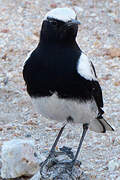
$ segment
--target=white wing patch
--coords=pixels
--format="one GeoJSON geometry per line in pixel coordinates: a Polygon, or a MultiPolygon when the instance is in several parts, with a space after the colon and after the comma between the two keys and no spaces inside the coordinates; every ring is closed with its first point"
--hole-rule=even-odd
{"type": "Polygon", "coordinates": [[[66,8],[68,7],[64,8],[56,8],[48,12],[45,17],[44,20],[48,19],[46,18],[48,17],[52,18],[66,22],[72,20],[72,19],[76,19],[76,13],[70,8],[66,8]]]}
{"type": "Polygon", "coordinates": [[[84,53],[82,53],[78,61],[77,70],[78,73],[83,77],[88,80],[97,80],[97,79],[94,72],[93,68],[91,64],[91,62],[88,58],[84,53]]]}

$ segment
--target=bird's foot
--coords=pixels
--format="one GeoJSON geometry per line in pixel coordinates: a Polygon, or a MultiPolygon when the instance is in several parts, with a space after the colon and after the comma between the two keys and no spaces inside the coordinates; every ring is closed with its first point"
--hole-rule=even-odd
{"type": "Polygon", "coordinates": [[[46,171],[50,168],[57,164],[59,161],[57,159],[58,156],[66,154],[64,153],[66,152],[58,151],[60,152],[52,151],[51,151],[45,161],[40,164],[40,173],[43,178],[45,176],[42,174],[45,174],[45,170],[46,171]]]}
{"type": "Polygon", "coordinates": [[[55,152],[50,152],[50,154],[48,156],[45,161],[40,164],[40,173],[43,178],[44,178],[44,175],[46,171],[47,171],[49,167],[55,165],[57,163],[55,157],[55,152]],[[53,162],[53,160],[54,160],[54,161],[53,162]]]}
{"type": "Polygon", "coordinates": [[[71,148],[64,146],[61,148],[60,147],[60,151],[67,155],[69,158],[73,160],[74,159],[74,155],[72,151],[72,148],[71,148]]]}
{"type": "Polygon", "coordinates": [[[59,161],[55,159],[51,158],[50,158],[46,164],[43,163],[40,170],[41,178],[44,179],[49,179],[51,176],[52,173],[52,177],[57,175],[58,178],[58,173],[60,177],[64,176],[62,175],[65,174],[71,178],[69,179],[75,180],[76,178],[75,179],[76,175],[76,171],[77,173],[77,174],[81,172],[79,171],[78,170],[81,164],[79,161],[76,161],[74,164],[73,161],[63,160],[59,161]],[[78,165],[78,169],[77,167],[78,165]]]}
{"type": "Polygon", "coordinates": [[[60,163],[65,165],[67,168],[71,170],[73,168],[74,164],[75,164],[80,167],[81,163],[80,161],[76,160],[75,161],[75,157],[72,151],[72,148],[71,148],[64,146],[61,148],[59,149],[66,154],[71,160],[72,158],[72,161],[70,161],[60,162],[60,163]]]}
{"type": "Polygon", "coordinates": [[[74,165],[77,165],[79,168],[81,164],[81,162],[76,160],[75,162],[74,159],[74,155],[72,151],[72,148],[67,147],[63,146],[63,147],[59,149],[61,150],[57,152],[55,151],[51,151],[45,161],[40,164],[40,173],[43,179],[45,178],[46,174],[48,174],[48,171],[52,168],[56,166],[57,168],[58,166],[61,167],[63,170],[64,168],[64,171],[70,174],[72,174],[72,170],[74,165]],[[65,156],[62,156],[63,155],[65,156]]]}
{"type": "Polygon", "coordinates": [[[57,164],[63,168],[62,175],[64,173],[69,175],[69,178],[70,176],[72,180],[75,180],[76,178],[76,167],[78,166],[80,169],[81,162],[77,160],[74,162],[74,160],[70,161],[65,160],[63,163],[63,161],[61,162],[57,162],[59,163],[57,164]],[[75,164],[75,169],[74,167],[75,164]]]}
{"type": "Polygon", "coordinates": [[[80,167],[81,166],[81,162],[77,160],[74,162],[74,160],[70,161],[66,161],[58,162],[58,164],[63,165],[64,165],[66,169],[72,172],[73,166],[75,165],[80,167]]]}

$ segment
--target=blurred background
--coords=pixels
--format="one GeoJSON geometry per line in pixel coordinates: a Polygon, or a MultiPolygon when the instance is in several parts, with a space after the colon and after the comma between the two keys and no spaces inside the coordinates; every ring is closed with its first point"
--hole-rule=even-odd
{"type": "MultiPolygon", "coordinates": [[[[41,117],[36,114],[32,106],[31,101],[26,91],[25,84],[23,80],[22,73],[23,65],[28,53],[38,45],[39,37],[42,20],[47,12],[52,9],[58,7],[70,7],[74,9],[81,23],[77,37],[77,41],[82,49],[94,63],[98,77],[100,83],[103,91],[105,117],[108,121],[117,130],[113,133],[97,134],[89,131],[80,156],[83,163],[82,168],[92,179],[103,180],[108,179],[113,180],[120,177],[120,0],[55,0],[51,1],[45,0],[0,0],[0,148],[4,141],[14,138],[33,138],[36,142],[36,147],[39,151],[39,157],[42,154],[46,154],[52,144],[54,139],[60,128],[60,123],[52,122],[41,117]],[[111,169],[110,162],[114,162],[111,169]],[[117,166],[113,165],[118,162],[117,166]]],[[[78,143],[81,130],[81,126],[73,127],[69,125],[61,140],[60,145],[62,146],[63,142],[73,146],[73,150],[77,148],[78,143]]]]}

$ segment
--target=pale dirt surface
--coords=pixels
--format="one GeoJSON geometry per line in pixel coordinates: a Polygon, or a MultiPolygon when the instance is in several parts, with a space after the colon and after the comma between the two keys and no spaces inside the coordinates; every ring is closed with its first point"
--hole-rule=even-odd
{"type": "MultiPolygon", "coordinates": [[[[120,0],[78,0],[64,0],[45,1],[39,0],[0,0],[0,147],[2,146],[3,142],[15,138],[24,138],[35,139],[38,157],[44,160],[62,124],[51,121],[37,115],[33,109],[30,98],[26,92],[25,85],[22,76],[22,70],[25,59],[29,51],[35,48],[39,39],[39,32],[44,15],[51,9],[55,7],[62,7],[67,6],[75,9],[81,24],[79,28],[78,41],[82,50],[92,59],[96,69],[99,80],[103,90],[105,115],[104,116],[113,127],[115,127],[115,132],[108,132],[105,134],[99,134],[89,131],[84,142],[79,158],[83,162],[81,167],[91,180],[115,180],[120,178],[120,57],[114,57],[119,56],[120,40],[120,0]],[[111,54],[112,48],[115,48],[115,55],[111,54]]],[[[80,136],[80,132],[82,131],[81,125],[68,125],[66,128],[60,141],[59,146],[66,145],[73,148],[74,152],[77,148],[80,136]]]]}

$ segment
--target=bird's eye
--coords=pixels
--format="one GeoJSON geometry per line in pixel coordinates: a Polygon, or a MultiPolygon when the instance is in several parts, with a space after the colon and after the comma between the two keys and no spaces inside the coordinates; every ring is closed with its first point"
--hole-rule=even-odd
{"type": "Polygon", "coordinates": [[[57,21],[53,18],[49,17],[47,17],[48,22],[52,25],[56,26],[57,25],[57,21]]]}
{"type": "Polygon", "coordinates": [[[54,21],[51,23],[55,26],[58,24],[56,23],[58,22],[54,21]]]}

